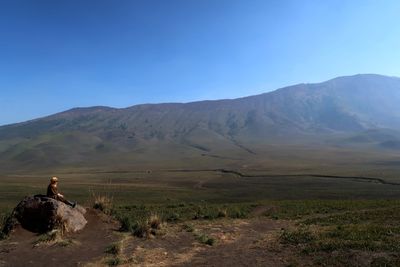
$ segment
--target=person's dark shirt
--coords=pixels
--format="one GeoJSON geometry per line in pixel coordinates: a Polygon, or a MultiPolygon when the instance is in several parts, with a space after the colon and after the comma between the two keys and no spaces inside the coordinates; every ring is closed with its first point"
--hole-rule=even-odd
{"type": "Polygon", "coordinates": [[[53,184],[49,184],[47,190],[47,196],[52,198],[56,198],[58,194],[58,190],[56,186],[53,184]]]}

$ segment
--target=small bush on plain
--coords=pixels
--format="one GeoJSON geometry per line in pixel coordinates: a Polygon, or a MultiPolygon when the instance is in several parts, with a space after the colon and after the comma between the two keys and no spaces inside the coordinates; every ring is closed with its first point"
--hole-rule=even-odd
{"type": "Polygon", "coordinates": [[[97,209],[105,213],[106,214],[110,214],[112,210],[113,206],[113,199],[107,196],[103,195],[94,195],[94,201],[93,208],[96,209],[97,209]]]}
{"type": "Polygon", "coordinates": [[[201,235],[197,235],[196,238],[200,243],[205,244],[211,246],[213,246],[215,244],[216,240],[214,238],[210,237],[205,234],[199,234],[201,235]]]}

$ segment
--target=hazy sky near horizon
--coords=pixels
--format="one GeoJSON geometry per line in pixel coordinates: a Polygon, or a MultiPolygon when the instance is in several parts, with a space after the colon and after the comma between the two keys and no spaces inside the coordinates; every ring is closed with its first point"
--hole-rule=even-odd
{"type": "Polygon", "coordinates": [[[208,99],[233,98],[266,92],[289,85],[305,82],[319,82],[339,76],[366,73],[400,76],[400,1],[394,0],[373,1],[369,0],[286,1],[274,0],[117,0],[0,0],[0,125],[22,121],[47,115],[74,107],[100,105],[116,107],[125,107],[141,103],[184,102],[208,99]]]}

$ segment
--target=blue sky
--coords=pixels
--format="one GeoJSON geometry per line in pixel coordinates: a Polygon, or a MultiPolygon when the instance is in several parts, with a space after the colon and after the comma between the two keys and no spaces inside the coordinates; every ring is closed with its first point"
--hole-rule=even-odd
{"type": "Polygon", "coordinates": [[[0,125],[22,121],[47,115],[74,107],[100,105],[124,107],[142,103],[185,102],[208,99],[233,98],[266,92],[288,85],[304,82],[318,82],[339,76],[366,73],[400,76],[400,1],[336,0],[328,1],[232,0],[107,0],[25,0],[0,0],[0,125]]]}

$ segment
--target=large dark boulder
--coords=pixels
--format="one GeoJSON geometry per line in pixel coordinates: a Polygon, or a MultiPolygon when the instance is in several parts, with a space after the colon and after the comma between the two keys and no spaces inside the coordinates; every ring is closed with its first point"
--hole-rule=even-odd
{"type": "Polygon", "coordinates": [[[22,227],[33,232],[46,232],[58,228],[66,232],[75,232],[84,228],[87,222],[84,216],[85,212],[86,212],[84,208],[79,206],[73,208],[61,202],[42,195],[37,195],[35,196],[29,196],[24,198],[17,206],[14,210],[12,215],[16,220],[13,221],[20,223],[22,227]]]}

